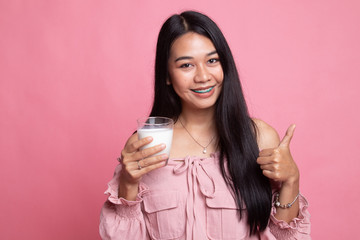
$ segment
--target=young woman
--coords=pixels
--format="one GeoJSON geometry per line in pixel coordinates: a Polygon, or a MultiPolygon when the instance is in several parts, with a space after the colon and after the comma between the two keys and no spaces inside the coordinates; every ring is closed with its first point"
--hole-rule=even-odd
{"type": "Polygon", "coordinates": [[[205,15],[195,12],[184,12],[179,15],[173,15],[163,24],[158,37],[155,70],[155,98],[150,116],[161,116],[171,118],[175,121],[173,140],[170,156],[164,155],[152,156],[166,147],[163,144],[142,150],[139,148],[152,141],[151,137],[139,140],[136,133],[130,137],[121,153],[120,162],[106,192],[109,196],[102,209],[100,220],[100,234],[103,239],[231,239],[310,239],[310,223],[306,200],[299,192],[299,171],[290,153],[289,146],[295,126],[291,125],[281,141],[276,131],[262,120],[250,119],[235,64],[231,52],[223,35],[215,23],[205,15]],[[169,157],[168,164],[164,164],[169,157]]]}

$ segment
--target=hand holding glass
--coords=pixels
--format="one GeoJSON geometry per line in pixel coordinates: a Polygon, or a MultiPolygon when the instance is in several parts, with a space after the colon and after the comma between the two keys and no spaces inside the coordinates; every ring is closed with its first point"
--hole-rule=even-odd
{"type": "Polygon", "coordinates": [[[169,156],[172,142],[174,121],[172,119],[164,117],[147,117],[145,118],[141,118],[137,120],[138,124],[138,130],[137,128],[138,138],[141,139],[150,136],[153,138],[153,141],[141,148],[141,149],[152,147],[164,143],[166,146],[166,148],[160,152],[153,155],[159,155],[165,153],[169,156]]]}

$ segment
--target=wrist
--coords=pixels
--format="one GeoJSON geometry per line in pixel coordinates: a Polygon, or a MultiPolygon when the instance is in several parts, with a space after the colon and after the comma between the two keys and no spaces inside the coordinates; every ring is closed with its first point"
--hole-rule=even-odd
{"type": "Polygon", "coordinates": [[[281,204],[279,198],[280,195],[278,191],[276,194],[275,192],[275,195],[274,206],[278,208],[286,209],[292,207],[292,206],[296,201],[300,195],[300,192],[297,194],[293,201],[286,204],[281,204]]]}
{"type": "Polygon", "coordinates": [[[138,184],[134,185],[125,185],[119,184],[118,197],[119,198],[123,198],[127,200],[134,201],[135,201],[138,193],[138,184]]]}
{"type": "Polygon", "coordinates": [[[298,175],[293,177],[292,177],[283,182],[282,183],[282,187],[291,188],[297,188],[298,190],[299,186],[299,177],[298,175]]]}
{"type": "Polygon", "coordinates": [[[128,183],[127,181],[123,180],[121,176],[120,175],[120,179],[118,189],[118,198],[123,198],[127,200],[133,201],[136,200],[137,195],[139,191],[138,189],[139,187],[139,183],[128,183]]]}

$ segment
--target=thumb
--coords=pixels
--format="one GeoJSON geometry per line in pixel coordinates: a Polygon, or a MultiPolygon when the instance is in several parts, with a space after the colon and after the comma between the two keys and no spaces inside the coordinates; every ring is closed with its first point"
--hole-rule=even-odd
{"type": "Polygon", "coordinates": [[[290,144],[290,142],[293,136],[296,126],[297,125],[294,124],[290,125],[286,132],[285,136],[284,136],[279,145],[279,147],[282,146],[288,147],[290,144]]]}

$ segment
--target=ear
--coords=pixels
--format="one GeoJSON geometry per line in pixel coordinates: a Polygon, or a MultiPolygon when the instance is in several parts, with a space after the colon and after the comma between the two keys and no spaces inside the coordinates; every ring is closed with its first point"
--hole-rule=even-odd
{"type": "Polygon", "coordinates": [[[169,85],[171,85],[171,82],[169,78],[166,79],[166,84],[169,85]]]}

